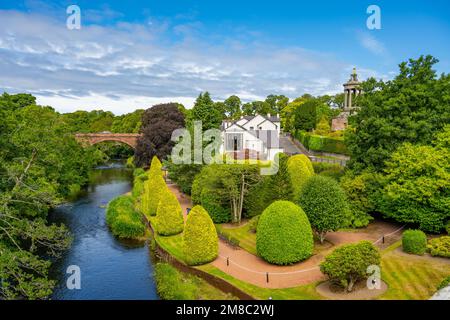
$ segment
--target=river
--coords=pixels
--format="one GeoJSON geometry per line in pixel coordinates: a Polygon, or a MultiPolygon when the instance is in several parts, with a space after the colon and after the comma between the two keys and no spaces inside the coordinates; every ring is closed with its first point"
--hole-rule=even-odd
{"type": "Polygon", "coordinates": [[[52,265],[51,277],[59,281],[51,298],[59,300],[84,299],[88,300],[105,299],[159,299],[153,279],[153,268],[150,250],[147,243],[132,243],[118,240],[111,234],[105,221],[105,208],[108,202],[114,198],[131,190],[132,186],[132,171],[114,162],[112,165],[100,167],[93,171],[90,185],[78,198],[53,210],[49,216],[50,222],[63,223],[69,228],[74,238],[71,248],[57,261],[52,265]],[[68,289],[66,283],[69,276],[66,272],[69,265],[75,265],[79,267],[81,272],[81,289],[68,289]]]}

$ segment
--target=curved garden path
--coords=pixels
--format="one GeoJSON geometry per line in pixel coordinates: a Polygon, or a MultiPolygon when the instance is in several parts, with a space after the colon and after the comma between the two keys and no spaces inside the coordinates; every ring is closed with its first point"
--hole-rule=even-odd
{"type": "MultiPolygon", "coordinates": [[[[233,247],[223,240],[219,239],[219,257],[211,263],[219,269],[235,278],[261,287],[270,288],[288,288],[307,284],[324,279],[324,275],[320,271],[318,266],[325,256],[331,251],[333,246],[325,246],[306,261],[287,266],[279,266],[270,264],[258,257],[242,249],[233,247]]],[[[334,245],[338,245],[355,242],[362,240],[368,240],[374,242],[381,247],[386,246],[398,239],[398,235],[399,225],[379,221],[371,223],[366,229],[362,230],[342,232],[334,232],[327,234],[327,240],[334,245]],[[396,233],[391,236],[386,238],[386,243],[382,244],[381,237],[392,233],[396,233]]],[[[169,189],[175,194],[183,210],[183,213],[186,218],[186,209],[193,206],[190,197],[182,193],[175,184],[168,184],[169,189]]]]}

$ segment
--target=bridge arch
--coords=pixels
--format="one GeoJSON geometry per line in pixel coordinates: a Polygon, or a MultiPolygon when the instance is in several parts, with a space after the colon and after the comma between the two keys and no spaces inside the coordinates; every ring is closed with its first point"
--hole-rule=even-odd
{"type": "Polygon", "coordinates": [[[75,135],[75,139],[79,142],[84,145],[94,145],[102,142],[111,141],[120,142],[125,144],[129,146],[134,149],[136,148],[138,138],[142,135],[138,134],[134,134],[112,133],[80,133],[75,135]]]}

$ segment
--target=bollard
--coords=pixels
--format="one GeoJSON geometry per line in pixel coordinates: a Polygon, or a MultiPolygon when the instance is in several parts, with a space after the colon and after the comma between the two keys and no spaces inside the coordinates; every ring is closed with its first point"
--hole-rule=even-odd
{"type": "Polygon", "coordinates": [[[227,257],[227,266],[229,266],[229,257],[227,257]]]}
{"type": "Polygon", "coordinates": [[[384,245],[385,241],[385,236],[383,234],[382,238],[382,242],[384,245]]]}
{"type": "Polygon", "coordinates": [[[270,273],[266,272],[266,282],[269,283],[269,274],[270,273]]]}

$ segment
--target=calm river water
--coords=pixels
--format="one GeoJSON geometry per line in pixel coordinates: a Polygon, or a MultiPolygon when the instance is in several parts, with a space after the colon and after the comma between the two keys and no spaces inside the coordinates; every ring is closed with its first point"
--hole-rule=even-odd
{"type": "Polygon", "coordinates": [[[129,243],[117,240],[109,231],[105,221],[105,207],[110,200],[131,190],[132,172],[119,164],[114,164],[98,168],[92,173],[92,181],[86,191],[75,200],[59,207],[50,214],[50,222],[64,223],[70,230],[74,238],[72,245],[65,255],[53,265],[51,275],[59,281],[52,299],[159,299],[153,279],[153,269],[152,260],[148,244],[129,243]],[[81,289],[67,290],[66,282],[70,274],[66,274],[67,267],[71,265],[78,265],[81,271],[81,289]]]}

